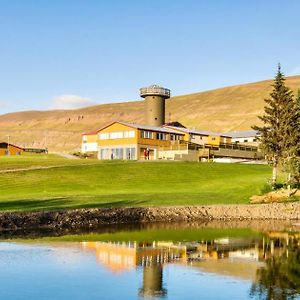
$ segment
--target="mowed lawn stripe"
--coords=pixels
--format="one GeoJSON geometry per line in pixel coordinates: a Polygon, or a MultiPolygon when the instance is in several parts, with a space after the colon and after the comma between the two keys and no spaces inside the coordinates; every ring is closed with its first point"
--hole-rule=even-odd
{"type": "Polygon", "coordinates": [[[263,165],[250,165],[182,162],[131,162],[127,163],[115,161],[116,162],[85,165],[63,166],[58,168],[22,171],[18,172],[1,174],[0,185],[1,192],[0,199],[0,210],[52,209],[70,207],[74,208],[81,207],[142,206],[165,205],[193,205],[227,203],[247,203],[251,195],[258,194],[270,176],[271,172],[270,167],[263,165]],[[65,200],[59,202],[59,198],[65,200]]]}

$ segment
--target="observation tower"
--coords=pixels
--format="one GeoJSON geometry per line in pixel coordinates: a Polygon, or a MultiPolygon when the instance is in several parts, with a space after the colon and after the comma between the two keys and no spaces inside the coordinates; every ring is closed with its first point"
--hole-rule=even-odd
{"type": "Polygon", "coordinates": [[[166,88],[161,87],[158,85],[152,85],[148,87],[144,87],[140,89],[140,96],[144,98],[145,98],[146,104],[146,123],[147,125],[159,127],[165,124],[165,99],[171,98],[170,97],[170,90],[166,88]]]}

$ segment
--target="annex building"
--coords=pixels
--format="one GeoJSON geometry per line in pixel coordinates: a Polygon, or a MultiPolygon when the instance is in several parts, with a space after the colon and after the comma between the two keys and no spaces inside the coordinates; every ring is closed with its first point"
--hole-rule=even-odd
{"type": "Polygon", "coordinates": [[[8,142],[0,142],[0,156],[9,155],[20,155],[24,152],[24,148],[22,148],[18,146],[11,144],[6,143],[8,142]]]}

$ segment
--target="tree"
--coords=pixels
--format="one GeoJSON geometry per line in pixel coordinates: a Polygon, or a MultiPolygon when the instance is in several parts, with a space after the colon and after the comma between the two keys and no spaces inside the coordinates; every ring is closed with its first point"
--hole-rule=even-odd
{"type": "Polygon", "coordinates": [[[265,265],[257,270],[257,276],[256,280],[252,285],[250,292],[250,296],[260,299],[272,299],[276,300],[299,299],[300,289],[300,252],[296,250],[290,249],[287,256],[273,257],[266,260],[265,265]]]}
{"type": "Polygon", "coordinates": [[[300,93],[299,90],[297,96],[291,105],[286,111],[284,133],[284,146],[282,156],[282,164],[285,172],[288,174],[287,179],[288,196],[290,196],[297,192],[297,188],[292,192],[291,188],[292,186],[297,187],[299,181],[299,169],[300,139],[300,93]]]}
{"type": "Polygon", "coordinates": [[[281,70],[280,63],[272,87],[274,88],[270,94],[269,98],[265,99],[264,115],[259,117],[263,124],[263,126],[256,126],[252,127],[260,133],[261,148],[269,163],[273,166],[272,179],[272,186],[275,187],[277,181],[278,167],[286,155],[291,154],[288,150],[295,142],[291,135],[294,119],[295,103],[292,92],[289,88],[285,86],[285,78],[281,70]]]}
{"type": "Polygon", "coordinates": [[[290,190],[291,185],[296,187],[294,194],[297,190],[297,187],[299,187],[300,179],[300,90],[298,90],[298,93],[295,99],[294,104],[294,109],[292,113],[292,117],[293,121],[289,134],[290,145],[286,152],[285,158],[285,162],[286,170],[288,174],[288,179],[289,195],[293,194],[290,190]]]}

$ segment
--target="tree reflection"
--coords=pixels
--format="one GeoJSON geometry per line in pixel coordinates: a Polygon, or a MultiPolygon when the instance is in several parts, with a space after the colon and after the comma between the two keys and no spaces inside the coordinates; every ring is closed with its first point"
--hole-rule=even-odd
{"type": "Polygon", "coordinates": [[[294,251],[290,252],[286,252],[286,255],[275,257],[267,258],[265,267],[258,269],[257,274],[257,278],[256,282],[252,285],[250,293],[251,296],[256,296],[260,299],[276,300],[295,299],[299,297],[300,291],[300,251],[294,251]]]}

